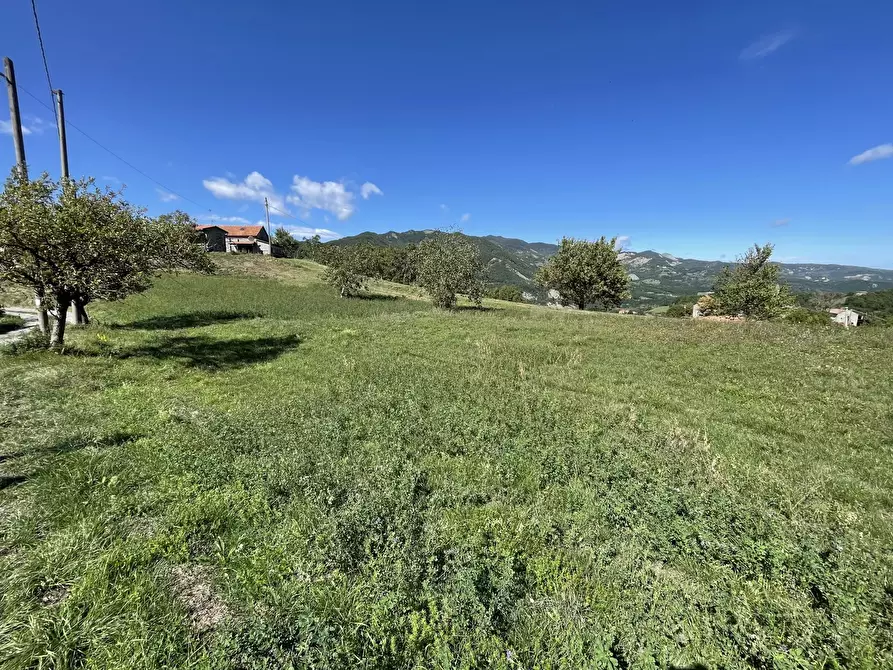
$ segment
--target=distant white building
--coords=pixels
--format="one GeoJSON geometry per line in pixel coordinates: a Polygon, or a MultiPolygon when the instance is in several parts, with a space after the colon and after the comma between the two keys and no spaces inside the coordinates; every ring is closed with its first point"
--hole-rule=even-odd
{"type": "Polygon", "coordinates": [[[859,325],[862,319],[862,315],[848,308],[834,308],[829,310],[833,322],[843,325],[846,327],[859,325]]]}

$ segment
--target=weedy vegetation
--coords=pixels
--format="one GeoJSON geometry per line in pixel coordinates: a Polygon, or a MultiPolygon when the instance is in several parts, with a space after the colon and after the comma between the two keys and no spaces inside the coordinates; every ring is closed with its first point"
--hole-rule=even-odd
{"type": "Polygon", "coordinates": [[[722,323],[559,311],[485,299],[486,310],[439,310],[407,288],[371,281],[369,299],[344,300],[321,280],[322,268],[308,261],[226,257],[217,277],[181,273],[121,302],[94,304],[91,325],[70,330],[64,354],[23,350],[0,360],[0,668],[880,668],[893,666],[893,365],[893,329],[806,328],[787,322],[722,323]]]}

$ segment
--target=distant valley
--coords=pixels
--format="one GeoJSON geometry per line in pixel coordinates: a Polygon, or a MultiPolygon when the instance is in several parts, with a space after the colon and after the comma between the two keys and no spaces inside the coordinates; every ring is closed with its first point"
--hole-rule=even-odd
{"type": "MultiPolygon", "coordinates": [[[[677,297],[711,290],[715,278],[728,262],[678,258],[674,256],[653,251],[622,251],[621,257],[631,276],[632,297],[627,305],[638,308],[669,304],[677,297]]],[[[534,281],[536,270],[559,248],[555,244],[532,242],[490,235],[486,236],[468,236],[478,247],[486,265],[490,283],[520,286],[530,301],[547,302],[548,296],[534,281]]],[[[893,288],[893,271],[855,266],[810,263],[794,264],[779,263],[784,279],[794,292],[858,292],[893,288]]],[[[404,246],[418,243],[436,231],[430,230],[410,230],[405,232],[363,233],[328,243],[336,246],[345,245],[368,244],[375,246],[404,246]]]]}

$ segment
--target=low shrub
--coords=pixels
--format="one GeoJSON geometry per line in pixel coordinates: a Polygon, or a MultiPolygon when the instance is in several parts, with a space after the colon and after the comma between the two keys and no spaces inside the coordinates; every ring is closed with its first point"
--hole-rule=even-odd
{"type": "Polygon", "coordinates": [[[830,315],[825,312],[819,312],[810,310],[803,308],[796,308],[791,310],[785,315],[785,319],[793,323],[808,325],[824,326],[831,323],[830,315]]]}
{"type": "Polygon", "coordinates": [[[49,348],[49,335],[40,331],[39,329],[34,328],[23,336],[5,345],[2,349],[3,354],[16,355],[34,351],[44,350],[49,348]]]}

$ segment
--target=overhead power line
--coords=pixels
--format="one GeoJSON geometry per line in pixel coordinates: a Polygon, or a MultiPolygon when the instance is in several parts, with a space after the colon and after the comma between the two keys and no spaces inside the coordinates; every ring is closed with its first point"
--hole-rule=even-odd
{"type": "Polygon", "coordinates": [[[304,221],[301,219],[288,212],[282,210],[268,203],[268,208],[284,216],[297,220],[304,221]]]}
{"type": "MultiPolygon", "coordinates": [[[[192,204],[213,214],[211,209],[175,191],[146,173],[101,143],[69,120],[66,120],[66,127],[70,127],[77,131],[89,140],[126,165],[136,172],[166,191],[176,196],[184,201],[192,204]]],[[[24,92],[44,107],[55,112],[55,109],[46,104],[38,97],[20,85],[17,87],[24,92]]]]}
{"type": "MultiPolygon", "coordinates": [[[[54,89],[52,85],[45,48],[40,26],[36,5],[36,0],[31,0],[32,11],[44,67],[49,90],[52,100],[54,95],[54,89]]],[[[52,108],[57,127],[59,124],[59,119],[54,105],[52,108]]]]}

